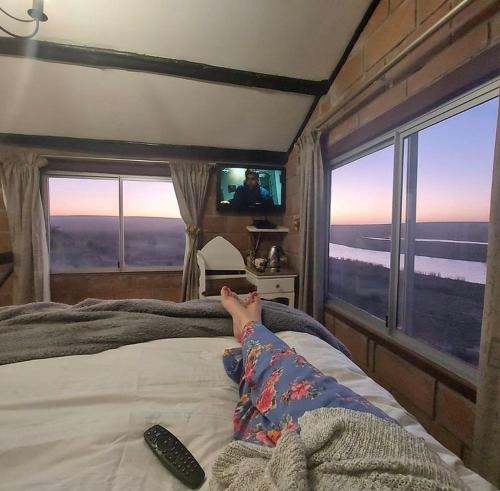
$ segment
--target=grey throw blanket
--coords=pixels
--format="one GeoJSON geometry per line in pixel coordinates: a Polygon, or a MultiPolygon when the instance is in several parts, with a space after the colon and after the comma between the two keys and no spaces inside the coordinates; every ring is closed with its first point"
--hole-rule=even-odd
{"type": "MultiPolygon", "coordinates": [[[[106,300],[88,299],[73,306],[57,303],[36,303],[0,308],[0,365],[34,359],[83,354],[90,354],[131,344],[166,338],[230,336],[233,332],[231,319],[218,300],[197,300],[181,303],[153,300],[106,300]]],[[[308,333],[317,336],[349,356],[348,350],[323,326],[305,313],[274,302],[263,302],[263,323],[274,332],[289,330],[308,333]]]]}
{"type": "Polygon", "coordinates": [[[299,420],[300,432],[290,431],[283,433],[274,449],[259,445],[237,441],[228,445],[217,458],[212,468],[211,491],[272,491],[285,490],[306,491],[312,489],[317,491],[392,490],[462,491],[469,489],[452,470],[443,463],[438,455],[428,448],[424,440],[411,434],[400,426],[367,413],[341,408],[321,408],[304,414],[299,420]]]}

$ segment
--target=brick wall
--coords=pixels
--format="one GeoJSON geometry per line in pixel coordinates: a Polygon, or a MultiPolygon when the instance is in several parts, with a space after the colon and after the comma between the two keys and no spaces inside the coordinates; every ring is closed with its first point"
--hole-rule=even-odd
{"type": "Polygon", "coordinates": [[[334,125],[327,136],[326,146],[329,152],[335,144],[357,130],[359,131],[392,109],[396,108],[409,98],[427,89],[441,79],[500,42],[500,8],[497,0],[476,0],[450,21],[446,23],[429,38],[377,81],[346,105],[342,101],[358,92],[360,87],[378,71],[426,30],[458,4],[459,0],[382,0],[375,11],[330,90],[321,100],[307,127],[311,127],[333,111],[342,108],[333,119],[334,125]]]}
{"type": "Polygon", "coordinates": [[[473,434],[475,405],[473,401],[459,393],[427,370],[418,367],[401,354],[397,353],[386,344],[381,343],[368,331],[364,332],[359,326],[354,327],[327,311],[325,315],[325,324],[350,350],[354,361],[372,378],[391,392],[398,402],[409,412],[414,415],[427,430],[432,435],[445,446],[468,463],[473,434]]]}
{"type": "Polygon", "coordinates": [[[87,298],[114,299],[141,298],[149,298],[174,301],[179,301],[182,278],[182,272],[137,272],[132,273],[106,273],[80,274],[51,274],[51,292],[53,301],[63,303],[74,304],[87,298]]]}

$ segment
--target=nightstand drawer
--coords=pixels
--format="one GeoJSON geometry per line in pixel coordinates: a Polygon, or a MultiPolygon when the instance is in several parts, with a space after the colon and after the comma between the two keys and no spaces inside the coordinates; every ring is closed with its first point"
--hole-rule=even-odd
{"type": "Polygon", "coordinates": [[[294,278],[258,278],[255,283],[260,293],[269,293],[294,292],[294,278]]]}

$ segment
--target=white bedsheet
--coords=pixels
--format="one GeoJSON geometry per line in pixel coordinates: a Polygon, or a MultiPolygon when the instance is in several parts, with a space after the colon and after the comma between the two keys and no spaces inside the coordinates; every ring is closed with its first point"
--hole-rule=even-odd
{"type": "MultiPolygon", "coordinates": [[[[165,470],[143,441],[143,431],[157,422],[171,430],[191,451],[209,476],[211,466],[219,451],[231,441],[233,409],[238,399],[237,386],[224,373],[221,357],[224,348],[238,346],[232,337],[169,339],[127,346],[97,354],[29,361],[0,367],[0,489],[11,491],[77,490],[106,491],[146,490],[150,491],[187,489],[165,470]]],[[[322,341],[308,334],[284,332],[281,337],[325,373],[331,375],[384,410],[412,433],[423,437],[448,465],[453,466],[467,484],[476,490],[494,490],[487,482],[464,467],[458,459],[435,440],[406,412],[398,405],[390,394],[370,379],[346,357],[322,341]]],[[[209,489],[207,480],[202,489],[209,489]]]]}

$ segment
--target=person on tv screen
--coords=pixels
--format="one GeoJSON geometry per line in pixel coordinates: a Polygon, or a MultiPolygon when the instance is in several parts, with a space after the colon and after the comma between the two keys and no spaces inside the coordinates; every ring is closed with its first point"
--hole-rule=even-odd
{"type": "Polygon", "coordinates": [[[238,210],[244,210],[250,208],[269,210],[273,209],[275,205],[271,193],[260,185],[260,180],[257,171],[248,168],[245,172],[245,182],[237,188],[231,202],[234,208],[238,210]]]}

